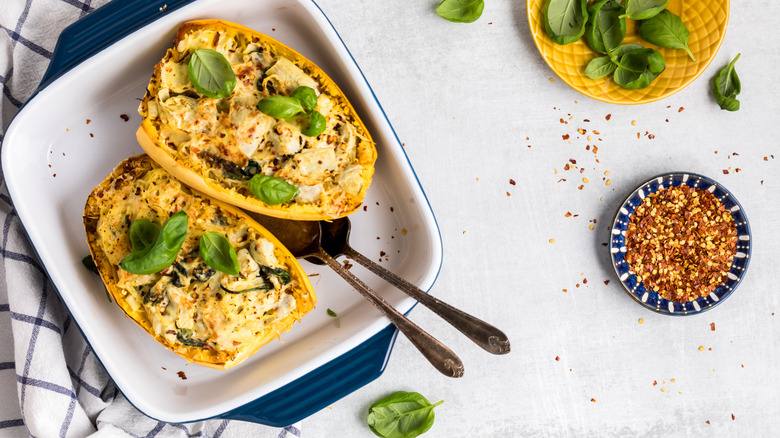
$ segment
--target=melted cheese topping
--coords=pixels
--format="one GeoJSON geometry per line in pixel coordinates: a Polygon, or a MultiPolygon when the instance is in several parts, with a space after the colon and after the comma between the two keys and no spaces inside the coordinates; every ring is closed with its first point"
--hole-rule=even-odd
{"type": "Polygon", "coordinates": [[[185,166],[218,183],[227,190],[237,192],[246,197],[254,197],[248,189],[248,179],[257,173],[279,177],[300,188],[299,194],[291,203],[314,205],[336,218],[349,206],[345,195],[362,196],[373,172],[373,158],[367,163],[358,159],[356,144],[363,139],[350,117],[321,90],[316,80],[289,59],[275,55],[269,47],[255,39],[248,41],[246,37],[208,29],[196,29],[179,37],[178,43],[161,62],[158,82],[153,81],[155,94],[147,97],[139,112],[153,120],[160,135],[158,144],[167,146],[171,155],[185,166]],[[218,51],[228,59],[237,77],[237,83],[231,95],[223,99],[212,99],[198,94],[186,74],[191,52],[202,48],[210,48],[218,51]],[[317,110],[326,117],[327,125],[325,131],[314,139],[300,133],[306,128],[307,118],[287,122],[261,113],[256,106],[261,99],[273,95],[289,95],[300,86],[307,86],[317,90],[317,110]]]}
{"type": "Polygon", "coordinates": [[[229,356],[250,345],[265,328],[295,311],[297,303],[291,292],[300,286],[289,274],[293,268],[279,260],[286,260],[283,252],[237,216],[189,190],[161,168],[154,168],[132,181],[112,184],[111,202],[102,203],[96,228],[97,242],[104,251],[112,266],[117,266],[118,278],[116,285],[135,313],[145,314],[151,326],[152,334],[169,342],[226,352],[229,356]],[[144,218],[160,226],[175,212],[184,210],[188,216],[187,237],[173,265],[158,273],[149,275],[135,275],[118,268],[119,261],[132,252],[128,236],[129,228],[133,221],[144,218]],[[198,253],[199,237],[208,231],[216,231],[226,236],[237,251],[240,275],[228,275],[209,267],[198,253]]]}

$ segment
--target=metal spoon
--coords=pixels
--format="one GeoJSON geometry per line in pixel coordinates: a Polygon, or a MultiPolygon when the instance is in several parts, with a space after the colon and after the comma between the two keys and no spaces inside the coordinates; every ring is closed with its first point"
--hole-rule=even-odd
{"type": "Polygon", "coordinates": [[[506,335],[495,327],[444,302],[423,291],[416,286],[376,263],[349,246],[349,236],[351,228],[351,224],[348,218],[344,217],[330,222],[321,221],[321,247],[333,258],[344,255],[354,260],[419,302],[441,317],[482,348],[493,354],[507,354],[510,350],[510,343],[506,335]]]}
{"type": "Polygon", "coordinates": [[[385,315],[440,372],[450,377],[461,377],[465,371],[460,359],[447,347],[409,320],[373,291],[363,282],[346,269],[323,249],[320,242],[321,231],[319,222],[298,221],[278,219],[250,213],[250,215],[279,239],[293,255],[299,258],[313,257],[323,262],[336,272],[356,289],[385,315]]]}

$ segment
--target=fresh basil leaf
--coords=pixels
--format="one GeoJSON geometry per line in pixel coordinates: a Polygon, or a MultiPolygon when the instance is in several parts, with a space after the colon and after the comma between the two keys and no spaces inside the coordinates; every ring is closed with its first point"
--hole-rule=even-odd
{"type": "Polygon", "coordinates": [[[741,83],[739,78],[735,69],[735,65],[741,54],[738,54],[728,65],[720,70],[713,80],[713,91],[717,102],[721,109],[731,111],[738,111],[740,107],[740,102],[735,98],[741,91],[741,83]]]}
{"type": "Polygon", "coordinates": [[[589,19],[587,25],[586,36],[588,43],[593,50],[599,53],[606,54],[620,45],[625,37],[626,33],[626,20],[620,16],[626,11],[617,0],[601,0],[588,8],[589,19]]]}
{"type": "Polygon", "coordinates": [[[651,18],[665,9],[669,1],[670,0],[626,0],[625,6],[626,12],[623,16],[625,18],[630,18],[636,20],[643,20],[651,18]]]}
{"type": "Polygon", "coordinates": [[[223,235],[217,232],[206,232],[200,237],[199,244],[200,255],[209,266],[217,270],[230,275],[238,275],[239,269],[236,252],[228,239],[223,235]]]}
{"type": "Polygon", "coordinates": [[[443,0],[436,9],[438,15],[452,22],[469,23],[473,22],[480,18],[484,8],[484,0],[443,0]]]}
{"type": "Polygon", "coordinates": [[[652,81],[664,71],[665,67],[665,61],[662,55],[654,49],[646,48],[642,48],[629,51],[621,57],[613,76],[613,80],[622,87],[628,89],[639,89],[647,87],[652,81]]]}
{"type": "Polygon", "coordinates": [[[90,272],[92,272],[95,274],[99,275],[99,271],[98,270],[95,262],[91,255],[87,255],[82,259],[82,263],[86,269],[87,268],[90,272]]]}
{"type": "Polygon", "coordinates": [[[141,252],[145,250],[155,242],[160,231],[158,226],[147,219],[138,219],[132,223],[129,231],[129,235],[131,243],[132,252],[141,252]]]}
{"type": "Polygon", "coordinates": [[[280,204],[291,200],[298,195],[299,189],[295,186],[288,183],[284,179],[266,175],[255,175],[249,181],[248,185],[251,192],[265,203],[272,205],[280,204]]]}
{"type": "Polygon", "coordinates": [[[301,133],[304,135],[310,137],[316,137],[320,135],[326,129],[327,125],[327,121],[321,113],[314,111],[309,116],[308,127],[301,133]]]}
{"type": "Polygon", "coordinates": [[[315,110],[317,106],[317,96],[315,91],[313,88],[306,86],[300,86],[292,92],[291,97],[298,99],[307,113],[315,110]]]}
{"type": "Polygon", "coordinates": [[[369,409],[367,420],[370,429],[378,436],[385,438],[411,438],[416,437],[428,431],[433,424],[435,416],[434,408],[444,402],[442,401],[432,405],[421,393],[398,391],[374,403],[369,409]]]}
{"type": "Polygon", "coordinates": [[[337,313],[329,308],[327,310],[327,314],[332,317],[338,317],[337,313]]]}
{"type": "Polygon", "coordinates": [[[236,76],[228,60],[220,53],[211,49],[197,49],[192,54],[188,66],[188,76],[198,93],[211,98],[220,99],[229,96],[232,92],[236,83],[236,76]]]}
{"type": "Polygon", "coordinates": [[[170,266],[175,260],[187,235],[187,226],[188,218],[186,212],[182,211],[178,211],[165,222],[152,245],[146,247],[143,251],[133,252],[120,261],[120,267],[129,273],[140,275],[146,275],[158,272],[170,266]]]}
{"type": "Polygon", "coordinates": [[[622,56],[633,50],[644,48],[638,44],[624,44],[611,51],[608,51],[608,54],[612,61],[617,64],[622,56]]]}
{"type": "Polygon", "coordinates": [[[302,103],[298,98],[279,95],[273,95],[263,99],[258,102],[257,107],[260,111],[269,116],[277,118],[290,119],[306,112],[302,103]]]}
{"type": "Polygon", "coordinates": [[[617,66],[608,56],[603,56],[592,59],[589,63],[584,72],[586,76],[592,79],[598,79],[606,76],[614,72],[617,66]]]}
{"type": "Polygon", "coordinates": [[[546,32],[555,43],[563,45],[578,41],[585,33],[586,24],[588,20],[587,0],[548,0],[543,9],[544,21],[546,32]]]}
{"type": "Polygon", "coordinates": [[[688,44],[689,38],[689,31],[679,16],[665,9],[653,17],[640,22],[640,36],[646,41],[661,47],[672,49],[684,49],[692,60],[696,61],[695,57],[689,48],[688,44]]]}

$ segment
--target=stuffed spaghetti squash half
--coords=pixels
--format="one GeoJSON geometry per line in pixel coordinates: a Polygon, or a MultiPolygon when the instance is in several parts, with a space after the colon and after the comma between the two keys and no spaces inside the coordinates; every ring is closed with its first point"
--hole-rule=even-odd
{"type": "Polygon", "coordinates": [[[315,306],[316,297],[309,279],[295,258],[273,235],[237,208],[209,198],[187,187],[145,154],[124,160],[89,196],[84,210],[84,222],[90,252],[108,291],[125,313],[162,345],[190,361],[220,370],[238,364],[274,338],[287,331],[315,306]]]}
{"type": "Polygon", "coordinates": [[[292,49],[269,37],[239,25],[219,20],[202,20],[184,23],[179,29],[172,47],[156,66],[139,109],[143,121],[137,132],[138,142],[152,158],[186,184],[212,197],[247,210],[275,217],[302,220],[327,220],[349,215],[360,206],[373,177],[376,150],[370,135],[353,108],[334,82],[316,65],[292,49]]]}

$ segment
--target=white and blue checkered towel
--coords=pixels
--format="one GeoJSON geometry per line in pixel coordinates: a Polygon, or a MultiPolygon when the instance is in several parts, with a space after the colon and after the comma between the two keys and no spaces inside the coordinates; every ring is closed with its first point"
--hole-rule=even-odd
{"type": "MultiPolygon", "coordinates": [[[[46,276],[23,231],[2,178],[0,178],[0,222],[2,226],[0,276],[0,436],[69,437],[102,436],[159,437],[301,437],[299,424],[279,429],[239,421],[215,420],[185,424],[163,423],[145,416],[129,404],[118,391],[71,319],[46,276]]],[[[58,35],[67,26],[109,0],[3,0],[0,9],[0,85],[2,89],[0,100],[0,142],[12,117],[35,90],[49,63],[58,35]]]]}

